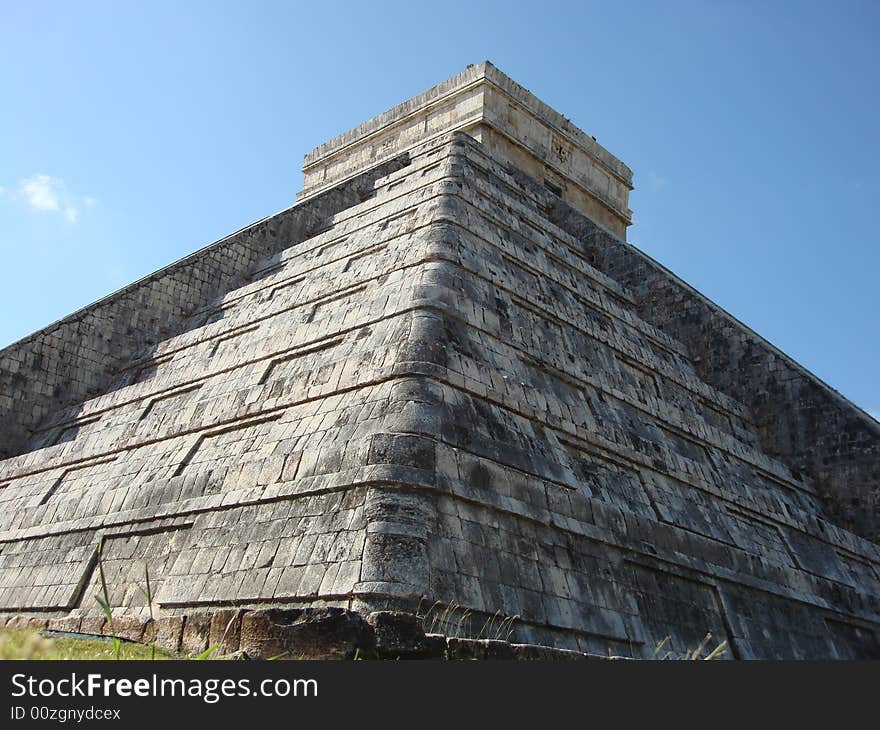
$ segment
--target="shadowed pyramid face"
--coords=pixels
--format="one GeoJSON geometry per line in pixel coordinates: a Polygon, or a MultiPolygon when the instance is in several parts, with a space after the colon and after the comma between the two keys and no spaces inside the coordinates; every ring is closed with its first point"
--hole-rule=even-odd
{"type": "Polygon", "coordinates": [[[766,453],[751,409],[700,378],[687,346],[647,321],[637,291],[591,265],[620,244],[487,146],[457,131],[408,148],[408,164],[396,164],[322,219],[314,197],[261,225],[274,253],[246,267],[250,277],[199,307],[174,335],[121,364],[106,392],[43,419],[25,453],[0,463],[0,608],[82,618],[85,627],[96,613],[98,538],[112,605],[125,615],[147,615],[142,576],[149,565],[156,611],[166,615],[210,608],[307,605],[421,611],[430,627],[479,634],[493,615],[512,617],[515,639],[587,651],[647,656],[668,636],[664,651],[694,649],[709,631],[740,657],[868,656],[877,654],[878,547],[832,523],[812,484],[766,453]],[[294,236],[290,215],[307,216],[294,236]]]}

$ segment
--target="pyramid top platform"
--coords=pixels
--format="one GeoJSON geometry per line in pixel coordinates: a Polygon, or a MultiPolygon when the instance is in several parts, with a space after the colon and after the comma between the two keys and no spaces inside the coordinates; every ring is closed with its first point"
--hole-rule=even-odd
{"type": "Polygon", "coordinates": [[[466,132],[497,154],[545,185],[569,204],[623,239],[632,217],[627,201],[632,186],[632,171],[593,138],[487,61],[467,68],[462,73],[320,145],[306,154],[303,165],[304,186],[297,199],[301,200],[328,189],[371,167],[408,151],[420,144],[455,130],[466,132]]]}

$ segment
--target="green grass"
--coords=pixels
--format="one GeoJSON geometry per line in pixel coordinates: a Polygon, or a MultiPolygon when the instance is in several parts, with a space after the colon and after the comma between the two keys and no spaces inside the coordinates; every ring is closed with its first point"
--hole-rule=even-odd
{"type": "MultiPolygon", "coordinates": [[[[31,629],[5,629],[0,629],[0,660],[24,659],[39,660],[116,660],[117,650],[112,641],[97,638],[93,639],[50,636],[31,629]]],[[[181,658],[159,649],[143,644],[122,641],[120,645],[118,658],[130,660],[152,660],[154,651],[156,660],[181,658]]]]}

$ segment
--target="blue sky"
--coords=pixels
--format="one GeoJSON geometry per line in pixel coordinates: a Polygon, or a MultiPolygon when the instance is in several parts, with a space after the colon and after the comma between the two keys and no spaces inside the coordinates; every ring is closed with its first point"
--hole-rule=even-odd
{"type": "Polygon", "coordinates": [[[304,3],[282,2],[56,2],[0,0],[0,300],[0,347],[228,233],[291,204],[301,182],[301,158],[311,147],[458,72],[468,64],[488,59],[590,133],[634,170],[636,188],[630,199],[636,218],[628,238],[864,408],[880,414],[878,318],[879,228],[873,217],[880,194],[879,2],[561,2],[304,3]]]}

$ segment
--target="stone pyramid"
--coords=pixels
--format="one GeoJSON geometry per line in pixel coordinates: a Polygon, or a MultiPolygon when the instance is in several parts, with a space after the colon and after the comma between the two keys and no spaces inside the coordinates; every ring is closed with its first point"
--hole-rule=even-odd
{"type": "Polygon", "coordinates": [[[880,658],[880,559],[878,510],[880,424],[625,240],[631,172],[593,139],[485,62],[316,149],[306,157],[300,201],[0,351],[0,609],[8,621],[84,631],[108,631],[93,596],[100,591],[100,560],[119,632],[159,632],[174,646],[213,642],[217,630],[268,608],[408,612],[434,632],[633,657],[693,650],[709,631],[736,658],[880,658]],[[146,565],[151,578],[152,607],[143,592],[146,565]]]}

